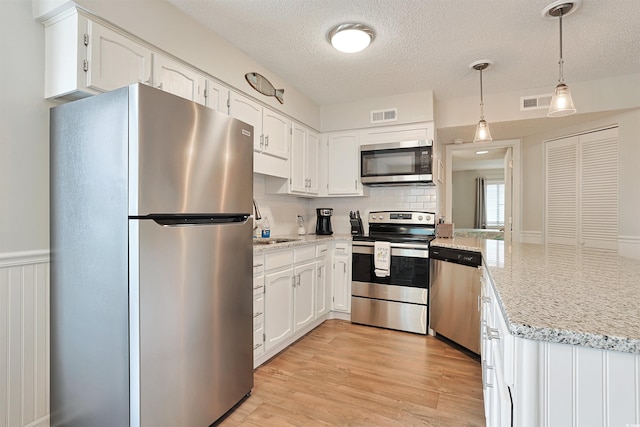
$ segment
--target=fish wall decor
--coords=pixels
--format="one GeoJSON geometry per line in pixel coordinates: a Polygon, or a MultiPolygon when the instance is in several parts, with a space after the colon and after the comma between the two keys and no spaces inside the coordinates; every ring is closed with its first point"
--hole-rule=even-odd
{"type": "Polygon", "coordinates": [[[245,77],[249,84],[257,91],[264,95],[269,96],[274,96],[282,105],[284,102],[284,89],[277,89],[272,85],[270,81],[260,74],[255,72],[245,74],[245,77]]]}

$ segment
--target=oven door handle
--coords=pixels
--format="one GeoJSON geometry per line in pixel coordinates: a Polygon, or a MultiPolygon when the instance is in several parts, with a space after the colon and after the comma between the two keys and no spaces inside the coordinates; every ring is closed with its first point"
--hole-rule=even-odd
{"type": "MultiPolygon", "coordinates": [[[[391,247],[391,256],[407,257],[416,258],[428,258],[428,248],[415,248],[415,246],[403,247],[395,247],[393,244],[391,247]]],[[[373,255],[374,251],[373,243],[370,245],[366,245],[362,246],[358,245],[353,245],[352,250],[353,254],[373,255]]]]}

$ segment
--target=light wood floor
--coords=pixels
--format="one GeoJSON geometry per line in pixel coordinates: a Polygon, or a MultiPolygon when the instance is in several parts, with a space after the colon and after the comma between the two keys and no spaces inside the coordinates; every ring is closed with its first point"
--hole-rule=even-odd
{"type": "Polygon", "coordinates": [[[329,320],[298,341],[255,371],[255,385],[251,396],[219,425],[224,426],[479,426],[485,426],[483,411],[481,369],[479,361],[437,338],[357,325],[342,320],[329,320]]]}

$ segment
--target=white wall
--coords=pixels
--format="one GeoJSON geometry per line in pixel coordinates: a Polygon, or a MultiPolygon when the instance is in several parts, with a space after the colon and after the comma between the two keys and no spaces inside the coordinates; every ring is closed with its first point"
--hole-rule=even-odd
{"type": "Polygon", "coordinates": [[[637,187],[640,181],[640,117],[640,108],[627,111],[623,111],[611,117],[523,138],[523,201],[522,218],[523,230],[543,233],[544,213],[544,141],[547,140],[615,124],[619,124],[619,224],[618,235],[640,239],[640,192],[637,187]]]}
{"type": "Polygon", "coordinates": [[[48,137],[49,107],[54,104],[44,101],[44,28],[31,17],[31,2],[27,0],[0,0],[0,253],[49,249],[49,141],[48,137]]]}
{"type": "Polygon", "coordinates": [[[366,128],[380,125],[370,124],[370,112],[373,111],[397,108],[398,114],[398,121],[386,123],[384,125],[396,125],[423,122],[430,122],[434,120],[433,91],[423,91],[386,97],[375,97],[352,102],[321,106],[321,115],[322,119],[321,130],[325,132],[366,128]]]}
{"type": "Polygon", "coordinates": [[[483,170],[474,170],[452,171],[452,220],[456,229],[469,228],[474,228],[476,189],[475,179],[478,177],[484,177],[489,179],[504,180],[504,169],[487,169],[483,170]]]}
{"type": "MultiPolygon", "coordinates": [[[[602,79],[585,82],[569,82],[574,103],[579,109],[580,114],[640,107],[640,74],[633,74],[602,79]]],[[[546,110],[520,111],[519,106],[521,96],[546,94],[552,92],[555,82],[550,82],[549,87],[529,89],[515,92],[493,93],[484,95],[484,110],[485,116],[490,123],[514,121],[546,117],[546,110]]],[[[443,100],[437,99],[435,110],[438,128],[445,128],[475,124],[478,120],[478,96],[443,100]]]]}

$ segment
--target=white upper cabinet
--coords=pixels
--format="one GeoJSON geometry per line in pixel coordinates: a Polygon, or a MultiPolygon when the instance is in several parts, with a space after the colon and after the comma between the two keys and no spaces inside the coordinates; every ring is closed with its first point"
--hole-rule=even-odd
{"type": "Polygon", "coordinates": [[[289,192],[296,194],[305,194],[314,195],[318,194],[318,167],[319,145],[319,138],[317,134],[298,124],[294,123],[293,125],[291,145],[291,175],[289,181],[289,192]]]}
{"type": "Polygon", "coordinates": [[[264,107],[262,116],[263,124],[263,143],[262,152],[267,155],[287,160],[289,157],[289,148],[292,122],[284,116],[264,107]]]}
{"type": "Polygon", "coordinates": [[[107,91],[138,82],[149,84],[151,73],[151,51],[146,48],[114,31],[92,21],[88,21],[88,60],[87,87],[101,91],[107,91]]]}
{"type": "Polygon", "coordinates": [[[162,90],[204,105],[205,101],[204,94],[205,85],[203,76],[185,65],[158,54],[154,54],[153,63],[153,85],[162,90]]]}
{"type": "Polygon", "coordinates": [[[229,89],[221,84],[210,79],[206,79],[205,83],[205,105],[208,107],[220,112],[227,114],[229,113],[229,89]]]}
{"type": "Polygon", "coordinates": [[[292,122],[284,116],[260,105],[241,94],[231,91],[229,99],[229,115],[254,126],[254,172],[282,178],[289,178],[289,149],[291,138],[291,130],[292,122]]]}
{"type": "Polygon", "coordinates": [[[253,126],[254,130],[253,140],[254,142],[254,151],[261,151],[262,127],[262,107],[255,102],[240,94],[230,90],[229,101],[229,115],[253,126]]]}
{"type": "Polygon", "coordinates": [[[90,20],[74,9],[68,11],[45,22],[45,98],[55,98],[76,99],[140,82],[149,84],[151,77],[152,51],[135,40],[96,22],[90,20]]]}
{"type": "Polygon", "coordinates": [[[363,195],[363,190],[360,181],[359,152],[359,138],[358,131],[329,134],[327,140],[327,154],[326,158],[327,178],[327,191],[328,195],[363,195]]]}

